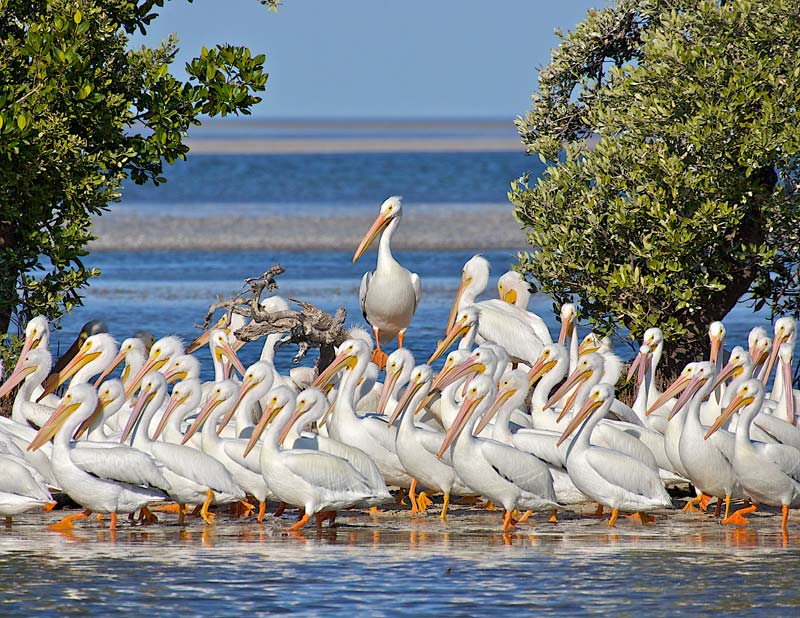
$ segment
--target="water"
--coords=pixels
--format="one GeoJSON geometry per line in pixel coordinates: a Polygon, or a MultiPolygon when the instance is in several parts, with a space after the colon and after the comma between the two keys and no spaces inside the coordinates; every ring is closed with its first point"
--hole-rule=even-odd
{"type": "MultiPolygon", "coordinates": [[[[599,522],[565,514],[556,527],[535,516],[530,526],[510,535],[501,535],[499,515],[455,507],[446,525],[434,517],[412,518],[403,510],[375,519],[362,513],[340,514],[339,527],[318,533],[311,528],[291,537],[284,532],[291,519],[261,525],[219,517],[215,526],[162,524],[141,529],[124,522],[115,537],[93,520],[79,523],[74,534],[48,533],[43,525],[61,514],[33,514],[16,519],[13,527],[0,530],[0,578],[5,612],[12,616],[32,609],[50,615],[105,615],[111,606],[121,615],[272,613],[344,615],[471,615],[509,609],[542,615],[567,616],[591,613],[692,615],[713,610],[731,614],[785,615],[800,604],[794,575],[800,558],[797,518],[791,522],[789,538],[782,538],[775,513],[757,514],[748,529],[723,528],[711,520],[671,513],[650,529],[623,520],[613,532],[599,522]]],[[[169,214],[191,221],[216,216],[257,217],[264,214],[363,215],[365,231],[384,197],[404,194],[410,219],[415,211],[502,208],[509,181],[529,169],[540,172],[539,162],[516,153],[424,153],[380,154],[192,155],[187,163],[167,170],[170,181],[161,188],[128,186],[120,212],[145,219],[157,234],[159,217],[169,214]]],[[[103,271],[86,293],[85,305],[64,319],[63,330],[54,333],[53,348],[65,350],[84,322],[99,317],[119,340],[144,327],[158,337],[174,333],[190,341],[215,295],[239,292],[242,281],[280,262],[287,270],[278,280],[281,295],[309,301],[328,311],[345,306],[349,323],[364,325],[357,302],[361,274],[375,263],[372,253],[351,265],[352,245],[336,251],[273,251],[266,237],[264,251],[94,252],[84,262],[103,271]]],[[[418,360],[425,360],[441,337],[463,264],[473,252],[399,251],[400,261],[423,277],[422,299],[406,341],[418,360]]],[[[729,342],[744,343],[749,328],[769,321],[741,305],[726,320],[729,342]]],[[[496,277],[509,268],[514,252],[486,251],[494,276],[486,295],[494,295],[496,277]]],[[[537,294],[531,304],[556,336],[559,327],[549,298],[537,294]]],[[[252,342],[240,352],[245,365],[257,359],[261,345],[252,342]]],[[[278,355],[279,369],[287,371],[296,350],[285,348],[278,355]]],[[[206,380],[211,377],[209,354],[199,352],[206,380]]],[[[624,341],[617,341],[617,351],[628,359],[634,353],[624,341]]]]}

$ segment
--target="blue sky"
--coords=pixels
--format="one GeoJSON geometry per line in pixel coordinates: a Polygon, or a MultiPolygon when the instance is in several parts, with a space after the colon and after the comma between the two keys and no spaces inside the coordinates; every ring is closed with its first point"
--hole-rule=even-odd
{"type": "Polygon", "coordinates": [[[603,0],[501,0],[494,2],[474,0],[285,0],[278,14],[271,13],[255,0],[171,0],[143,39],[151,45],[175,31],[182,42],[176,66],[180,67],[204,45],[226,42],[246,45],[255,53],[266,53],[269,78],[264,100],[253,112],[263,118],[511,118],[526,111],[536,84],[536,69],[548,61],[551,48],[557,43],[554,28],[571,29],[592,6],[599,8],[609,3],[603,0]]]}

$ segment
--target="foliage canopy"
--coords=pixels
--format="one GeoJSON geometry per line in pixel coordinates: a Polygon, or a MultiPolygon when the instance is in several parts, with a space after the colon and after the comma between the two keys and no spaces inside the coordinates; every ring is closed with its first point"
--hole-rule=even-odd
{"type": "MultiPolygon", "coordinates": [[[[42,314],[55,320],[80,302],[79,290],[99,271],[84,267],[85,246],[91,238],[90,221],[119,199],[123,179],[160,184],[163,165],[185,158],[188,148],[184,142],[187,131],[203,115],[249,114],[252,106],[261,100],[255,93],[265,90],[264,55],[254,55],[246,48],[227,44],[205,49],[186,66],[189,81],[181,81],[169,73],[178,42],[173,36],[156,47],[130,48],[130,34],[147,29],[166,0],[0,0],[0,273],[0,334],[16,323],[18,329],[33,315],[42,314]]],[[[274,10],[278,1],[261,2],[274,10]]]]}
{"type": "Polygon", "coordinates": [[[800,314],[800,159],[800,4],[793,0],[738,0],[720,3],[707,0],[619,0],[611,7],[590,13],[554,50],[550,64],[541,70],[532,109],[516,123],[529,153],[537,153],[548,168],[535,185],[524,177],[513,183],[509,196],[534,250],[520,255],[517,267],[560,303],[577,297],[583,314],[602,332],[624,327],[637,338],[650,326],[661,325],[668,340],[681,338],[683,358],[702,352],[708,323],[723,318],[743,295],[777,313],[800,314]]]}

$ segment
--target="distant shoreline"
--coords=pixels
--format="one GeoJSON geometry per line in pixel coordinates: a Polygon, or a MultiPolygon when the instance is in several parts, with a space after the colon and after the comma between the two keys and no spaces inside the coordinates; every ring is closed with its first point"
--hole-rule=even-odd
{"type": "Polygon", "coordinates": [[[257,139],[237,138],[233,139],[199,138],[187,138],[186,143],[190,149],[190,154],[317,154],[352,153],[445,152],[524,152],[524,148],[518,141],[502,138],[357,138],[326,138],[269,138],[257,139]]]}
{"type": "MultiPolygon", "coordinates": [[[[120,208],[95,219],[92,232],[99,238],[88,245],[91,251],[241,251],[264,250],[308,251],[353,250],[369,226],[369,217],[349,214],[338,216],[292,216],[288,215],[183,217],[171,215],[157,216],[129,215],[120,208]]],[[[527,244],[519,223],[514,219],[510,208],[454,209],[414,214],[405,218],[393,242],[393,246],[402,250],[443,251],[524,249],[527,244]]]]}

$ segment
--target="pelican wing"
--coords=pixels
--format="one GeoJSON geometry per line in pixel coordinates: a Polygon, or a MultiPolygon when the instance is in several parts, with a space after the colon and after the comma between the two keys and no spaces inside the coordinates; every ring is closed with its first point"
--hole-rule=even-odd
{"type": "Polygon", "coordinates": [[[781,444],[763,444],[758,448],[767,458],[777,466],[788,476],[800,483],[800,452],[793,447],[781,444]]]}
{"type": "Polygon", "coordinates": [[[260,459],[261,444],[257,443],[247,457],[243,457],[243,453],[249,441],[238,439],[226,439],[223,443],[223,449],[227,456],[240,465],[255,473],[261,474],[260,459]]]}
{"type": "Polygon", "coordinates": [[[383,417],[376,415],[369,415],[361,418],[360,421],[362,426],[370,436],[376,441],[385,449],[393,453],[396,452],[395,444],[396,440],[397,430],[396,426],[389,427],[387,422],[383,417]]]}
{"type": "Polygon", "coordinates": [[[444,433],[429,429],[424,427],[415,426],[413,436],[424,449],[433,455],[436,456],[441,448],[445,435],[444,433]]]}
{"type": "Polygon", "coordinates": [[[553,467],[565,470],[565,455],[569,442],[565,442],[561,447],[555,446],[560,434],[543,430],[521,429],[512,435],[512,443],[518,449],[531,454],[544,461],[553,467]]]}
{"type": "Polygon", "coordinates": [[[556,502],[552,477],[547,464],[530,454],[490,439],[479,439],[479,447],[482,454],[498,474],[527,492],[549,499],[554,503],[556,502]]]}
{"type": "Polygon", "coordinates": [[[416,311],[419,303],[421,291],[421,282],[420,278],[417,273],[411,272],[411,281],[414,291],[415,296],[414,311],[416,311]]]}
{"type": "Polygon", "coordinates": [[[44,480],[38,472],[27,464],[24,459],[11,455],[1,455],[0,460],[0,468],[4,472],[0,479],[0,491],[36,499],[45,502],[53,500],[45,485],[44,480]]]}
{"type": "Polygon", "coordinates": [[[366,498],[372,494],[367,480],[348,462],[338,457],[318,451],[292,449],[279,453],[282,461],[290,471],[299,476],[315,487],[326,489],[330,491],[353,493],[366,498]]]}
{"type": "Polygon", "coordinates": [[[493,307],[501,311],[506,312],[515,319],[527,325],[540,340],[546,345],[553,343],[551,335],[544,320],[539,316],[532,312],[510,304],[500,299],[488,299],[479,303],[479,304],[493,307]]]}
{"type": "Polygon", "coordinates": [[[800,449],[800,429],[782,419],[769,414],[759,413],[752,423],[780,443],[800,449]]]}
{"type": "Polygon", "coordinates": [[[373,274],[372,272],[365,272],[361,280],[359,294],[360,307],[364,318],[367,323],[370,323],[367,317],[366,306],[366,299],[369,287],[373,274]]]}
{"type": "Polygon", "coordinates": [[[531,365],[535,362],[545,345],[526,322],[522,320],[511,311],[516,308],[502,300],[495,303],[491,301],[482,301],[473,305],[479,310],[478,333],[485,340],[496,343],[504,347],[512,358],[520,360],[531,365]]]}
{"type": "Polygon", "coordinates": [[[166,490],[170,489],[169,483],[165,479],[157,462],[149,455],[137,449],[121,445],[115,446],[103,445],[96,448],[83,443],[80,448],[70,448],[70,458],[75,465],[82,470],[99,478],[106,479],[139,486],[148,486],[166,490]]]}
{"type": "Polygon", "coordinates": [[[635,494],[650,497],[660,496],[664,492],[663,485],[656,471],[646,466],[638,460],[634,458],[603,447],[591,447],[586,454],[587,461],[597,473],[609,483],[635,494]]]}
{"type": "Polygon", "coordinates": [[[151,450],[155,458],[174,473],[202,486],[207,487],[216,492],[235,494],[239,492],[239,488],[228,471],[220,462],[203,452],[190,447],[157,441],[151,445],[151,450]]]}

